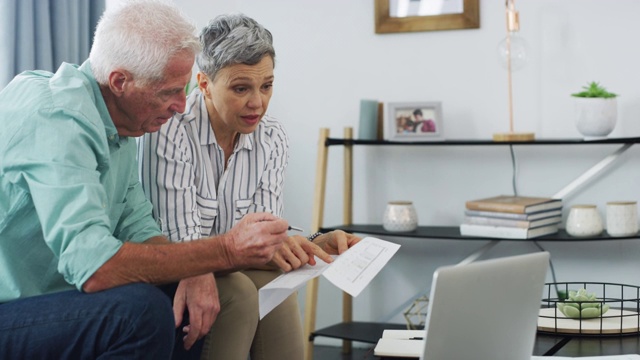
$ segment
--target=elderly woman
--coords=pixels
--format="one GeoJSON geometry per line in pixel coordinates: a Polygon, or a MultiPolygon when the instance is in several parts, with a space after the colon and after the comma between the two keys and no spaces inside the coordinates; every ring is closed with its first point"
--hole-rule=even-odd
{"type": "MultiPolygon", "coordinates": [[[[248,212],[269,212],[282,217],[284,173],[288,162],[289,143],[285,129],[277,120],[265,114],[272,94],[275,55],[271,33],[254,20],[241,14],[218,16],[202,30],[200,38],[203,48],[196,61],[201,71],[197,75],[197,88],[189,95],[185,113],[177,115],[156,133],[145,135],[138,146],[143,187],[154,206],[154,215],[171,241],[189,241],[226,232],[248,212]]],[[[298,360],[303,358],[303,334],[296,293],[259,321],[257,290],[281,274],[307,264],[315,265],[314,255],[330,263],[330,254],[340,254],[358,241],[357,237],[338,231],[310,237],[313,241],[301,236],[291,236],[274,257],[269,267],[262,269],[240,269],[236,272],[206,277],[193,278],[193,282],[177,292],[184,299],[174,302],[188,307],[191,326],[184,331],[203,331],[213,324],[205,342],[203,359],[246,360],[249,353],[252,360],[269,359],[285,359],[298,360]]]]}

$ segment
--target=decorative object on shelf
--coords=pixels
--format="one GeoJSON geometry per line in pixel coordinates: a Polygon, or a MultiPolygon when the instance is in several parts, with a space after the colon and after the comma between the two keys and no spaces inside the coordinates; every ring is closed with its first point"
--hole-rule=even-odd
{"type": "Polygon", "coordinates": [[[577,93],[571,94],[574,98],[574,109],[576,125],[578,130],[588,140],[605,138],[614,130],[617,120],[617,94],[608,91],[597,82],[592,82],[583,87],[583,91],[577,93]]]}
{"type": "Polygon", "coordinates": [[[463,29],[475,29],[480,27],[479,0],[465,0],[437,2],[424,0],[420,1],[375,0],[375,33],[379,34],[386,33],[429,31],[463,29]]]}
{"type": "Polygon", "coordinates": [[[637,201],[624,201],[622,202],[608,202],[606,209],[606,226],[608,234],[613,237],[618,237],[633,236],[637,234],[638,230],[638,220],[637,201]]]}
{"type": "Polygon", "coordinates": [[[417,213],[411,201],[392,201],[388,203],[383,216],[383,227],[386,231],[393,232],[407,232],[414,231],[418,225],[417,213]]]}
{"type": "Polygon", "coordinates": [[[426,321],[427,311],[429,302],[429,298],[427,294],[424,294],[413,301],[412,305],[403,313],[404,318],[405,318],[408,330],[413,330],[424,329],[426,321]]]}
{"type": "Polygon", "coordinates": [[[575,205],[571,207],[566,224],[566,232],[570,235],[576,237],[587,237],[596,236],[602,233],[603,229],[602,220],[596,205],[586,204],[588,205],[575,205]]]}
{"type": "Polygon", "coordinates": [[[597,298],[595,293],[588,293],[586,289],[582,288],[577,291],[573,290],[569,291],[567,302],[558,302],[557,307],[566,317],[574,319],[586,319],[600,317],[608,311],[610,307],[608,304],[605,304],[597,298]]]}
{"type": "Polygon", "coordinates": [[[387,116],[385,120],[385,139],[395,141],[431,141],[444,140],[443,135],[442,106],[440,102],[392,102],[387,104],[387,116]]]}
{"type": "Polygon", "coordinates": [[[505,4],[506,8],[506,20],[507,36],[498,44],[498,51],[501,62],[507,71],[508,87],[509,133],[497,133],[493,134],[493,141],[533,141],[535,138],[535,134],[531,132],[515,132],[514,127],[513,102],[512,89],[512,73],[524,67],[527,60],[527,44],[525,40],[518,35],[520,28],[519,13],[515,8],[515,0],[506,0],[505,4]]]}
{"type": "Polygon", "coordinates": [[[640,333],[640,314],[637,310],[640,306],[638,295],[640,287],[626,284],[589,282],[565,282],[547,283],[543,292],[542,306],[538,320],[538,331],[543,333],[593,335],[607,336],[614,335],[628,335],[640,333]],[[569,293],[569,299],[564,299],[551,296],[555,292],[569,293]]]}
{"type": "Polygon", "coordinates": [[[362,99],[360,102],[359,125],[358,130],[358,140],[378,140],[378,127],[379,113],[378,115],[379,104],[377,100],[372,100],[362,99]]]}

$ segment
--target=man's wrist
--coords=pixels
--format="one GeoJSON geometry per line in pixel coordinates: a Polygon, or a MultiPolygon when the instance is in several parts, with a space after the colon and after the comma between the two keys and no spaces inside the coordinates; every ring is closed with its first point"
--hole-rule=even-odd
{"type": "Polygon", "coordinates": [[[218,270],[226,271],[237,268],[239,266],[234,261],[231,251],[230,246],[234,240],[233,236],[228,233],[218,235],[209,237],[210,243],[215,249],[216,247],[215,253],[218,254],[212,258],[217,258],[220,262],[220,267],[218,270]]]}

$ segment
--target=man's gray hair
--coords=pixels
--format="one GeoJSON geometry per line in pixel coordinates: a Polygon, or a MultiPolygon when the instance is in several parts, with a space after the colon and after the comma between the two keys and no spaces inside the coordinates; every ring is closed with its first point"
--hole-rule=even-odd
{"type": "Polygon", "coordinates": [[[213,80],[220,69],[230,65],[238,64],[255,65],[266,55],[270,55],[275,64],[275,52],[272,42],[272,34],[253,19],[243,14],[225,14],[215,18],[200,32],[200,41],[202,48],[202,52],[198,54],[196,60],[200,70],[213,80]]]}
{"type": "Polygon", "coordinates": [[[91,51],[89,57],[94,75],[98,83],[103,85],[108,83],[109,74],[116,69],[121,69],[131,72],[139,84],[148,84],[162,79],[168,62],[172,57],[181,52],[186,51],[196,55],[201,49],[195,33],[195,26],[174,6],[164,2],[147,0],[143,1],[129,1],[118,8],[106,10],[102,16],[97,26],[91,51]]]}

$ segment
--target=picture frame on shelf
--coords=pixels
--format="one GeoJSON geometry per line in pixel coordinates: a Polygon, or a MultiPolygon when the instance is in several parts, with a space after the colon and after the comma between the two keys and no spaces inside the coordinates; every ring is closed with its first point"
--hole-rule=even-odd
{"type": "Polygon", "coordinates": [[[442,112],[442,104],[438,101],[431,101],[429,102],[390,102],[386,104],[385,131],[385,140],[394,141],[439,141],[444,140],[442,112]]]}

